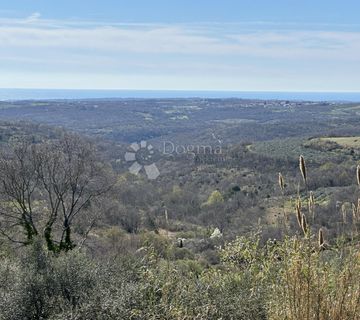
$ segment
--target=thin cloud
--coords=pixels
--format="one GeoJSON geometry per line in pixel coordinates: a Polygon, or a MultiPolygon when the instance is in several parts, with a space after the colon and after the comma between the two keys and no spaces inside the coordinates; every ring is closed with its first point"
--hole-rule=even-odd
{"type": "Polygon", "coordinates": [[[213,33],[206,31],[177,26],[128,26],[124,27],[104,26],[87,28],[73,27],[49,28],[42,26],[35,26],[31,25],[5,26],[0,26],[0,47],[7,48],[11,47],[16,48],[61,48],[65,50],[97,50],[101,52],[115,53],[162,54],[209,55],[238,55],[293,59],[347,59],[359,61],[360,57],[360,32],[330,31],[284,31],[278,30],[262,32],[234,31],[230,34],[217,32],[213,33]]]}
{"type": "Polygon", "coordinates": [[[41,15],[39,12],[35,12],[33,13],[25,19],[26,24],[27,23],[31,23],[36,22],[40,19],[41,15]]]}
{"type": "Polygon", "coordinates": [[[313,86],[317,79],[326,80],[337,77],[354,83],[360,73],[359,65],[360,55],[360,32],[352,31],[315,28],[288,28],[278,25],[264,27],[262,22],[230,24],[207,23],[195,24],[179,24],[113,23],[109,25],[90,21],[74,21],[46,20],[38,13],[34,13],[25,19],[0,19],[0,68],[8,74],[27,74],[30,80],[39,71],[53,75],[60,73],[68,74],[88,82],[86,74],[91,74],[98,86],[100,77],[105,83],[110,83],[106,75],[114,81],[119,74],[125,79],[135,74],[142,75],[144,81],[153,77],[170,79],[201,79],[218,84],[217,79],[236,87],[245,86],[247,81],[268,83],[272,86],[293,83],[300,88],[301,84],[313,86]],[[310,77],[314,83],[307,82],[310,77]]]}

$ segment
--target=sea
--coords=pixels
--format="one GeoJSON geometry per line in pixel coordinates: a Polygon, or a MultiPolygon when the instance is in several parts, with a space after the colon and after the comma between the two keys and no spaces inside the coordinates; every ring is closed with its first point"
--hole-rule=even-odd
{"type": "Polygon", "coordinates": [[[35,100],[43,100],[82,99],[136,99],[167,98],[218,98],[222,99],[231,98],[250,99],[273,100],[315,101],[360,102],[360,92],[286,92],[264,91],[192,91],[170,90],[81,90],[59,89],[20,89],[16,88],[12,89],[5,89],[0,88],[0,101],[35,100]]]}

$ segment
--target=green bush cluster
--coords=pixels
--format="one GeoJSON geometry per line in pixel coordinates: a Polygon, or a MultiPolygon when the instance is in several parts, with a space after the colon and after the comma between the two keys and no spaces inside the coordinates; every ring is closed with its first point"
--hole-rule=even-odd
{"type": "MultiPolygon", "coordinates": [[[[360,314],[360,255],[353,247],[334,248],[330,250],[319,250],[312,237],[303,239],[294,237],[279,241],[261,241],[261,234],[238,238],[218,251],[221,262],[214,266],[206,267],[197,261],[164,254],[148,240],[137,256],[100,259],[78,251],[73,251],[56,255],[48,251],[41,242],[36,242],[19,255],[4,257],[0,267],[0,320],[47,319],[57,320],[64,319],[137,319],[141,320],[162,319],[238,319],[251,320],[306,319],[357,320],[360,314]]],[[[172,251],[171,244],[163,250],[172,251]]]]}

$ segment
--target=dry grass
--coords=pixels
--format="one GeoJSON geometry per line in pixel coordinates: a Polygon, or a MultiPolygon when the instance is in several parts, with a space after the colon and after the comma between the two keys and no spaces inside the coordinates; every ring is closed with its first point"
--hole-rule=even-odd
{"type": "MultiPolygon", "coordinates": [[[[282,264],[282,276],[275,285],[274,301],[270,306],[270,314],[269,319],[274,320],[284,319],[291,320],[358,320],[360,313],[360,268],[359,257],[356,252],[348,252],[347,258],[340,258],[340,256],[327,250],[318,251],[307,241],[296,241],[296,245],[290,246],[286,246],[286,255],[282,264]]],[[[324,242],[322,230],[320,228],[319,235],[319,244],[323,246],[324,242]]]]}

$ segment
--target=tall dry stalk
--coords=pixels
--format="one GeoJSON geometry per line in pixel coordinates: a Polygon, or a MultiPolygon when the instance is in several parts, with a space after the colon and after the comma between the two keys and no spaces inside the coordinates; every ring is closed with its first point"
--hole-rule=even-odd
{"type": "Polygon", "coordinates": [[[325,242],[324,241],[324,236],[322,228],[319,229],[318,238],[318,245],[320,249],[324,249],[325,242]]]}
{"type": "Polygon", "coordinates": [[[168,212],[166,207],[164,211],[166,226],[168,227],[169,224],[168,221],[169,223],[168,218],[168,212]]]}
{"type": "Polygon", "coordinates": [[[305,185],[307,185],[307,173],[305,161],[304,157],[301,155],[300,154],[299,161],[299,165],[300,171],[304,181],[305,185]]]}
{"type": "MultiPolygon", "coordinates": [[[[281,190],[282,196],[284,196],[285,187],[285,183],[283,175],[279,172],[278,177],[278,182],[280,190],[281,190]]],[[[283,219],[284,229],[287,230],[288,228],[288,219],[285,208],[285,198],[282,204],[283,214],[283,219]]]]}
{"type": "Polygon", "coordinates": [[[296,204],[296,214],[298,223],[300,228],[302,228],[302,221],[301,204],[301,200],[302,199],[298,198],[296,204]]]}
{"type": "Polygon", "coordinates": [[[315,199],[313,191],[310,191],[309,200],[309,204],[312,206],[316,205],[315,204],[315,199]]]}
{"type": "Polygon", "coordinates": [[[304,235],[307,236],[308,228],[308,226],[305,214],[302,214],[301,219],[301,225],[304,235]]]}
{"type": "Polygon", "coordinates": [[[354,204],[352,204],[352,217],[353,223],[355,223],[357,219],[357,206],[354,204]]]}
{"type": "MultiPolygon", "coordinates": [[[[356,234],[358,234],[358,222],[360,222],[360,196],[358,199],[357,207],[355,211],[353,207],[353,224],[356,234]]],[[[360,188],[360,165],[357,165],[356,173],[357,183],[360,188]]]]}
{"type": "Polygon", "coordinates": [[[168,212],[166,207],[165,206],[164,213],[165,217],[166,229],[166,234],[168,238],[169,236],[169,225],[168,212]]]}
{"type": "Polygon", "coordinates": [[[279,172],[278,180],[279,186],[282,192],[284,192],[285,186],[284,179],[281,173],[279,172]]]}
{"type": "Polygon", "coordinates": [[[345,202],[343,205],[342,203],[341,209],[342,221],[344,225],[347,224],[347,207],[345,202]]]}
{"type": "Polygon", "coordinates": [[[309,198],[309,213],[311,214],[313,222],[315,221],[315,199],[313,191],[310,191],[309,198]]]}
{"type": "Polygon", "coordinates": [[[354,205],[353,203],[353,226],[355,227],[355,231],[357,235],[358,233],[358,226],[360,222],[360,198],[358,198],[357,205],[354,205]]]}
{"type": "Polygon", "coordinates": [[[358,223],[360,220],[360,199],[359,197],[357,205],[353,204],[352,205],[352,221],[353,229],[356,235],[357,233],[358,235],[358,223]]]}

